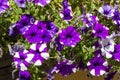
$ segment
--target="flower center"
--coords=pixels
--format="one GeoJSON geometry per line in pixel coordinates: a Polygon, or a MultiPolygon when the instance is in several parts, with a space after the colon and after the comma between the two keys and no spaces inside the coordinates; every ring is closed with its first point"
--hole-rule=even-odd
{"type": "Polygon", "coordinates": [[[95,62],[94,65],[95,66],[99,66],[101,64],[99,62],[95,62]]]}

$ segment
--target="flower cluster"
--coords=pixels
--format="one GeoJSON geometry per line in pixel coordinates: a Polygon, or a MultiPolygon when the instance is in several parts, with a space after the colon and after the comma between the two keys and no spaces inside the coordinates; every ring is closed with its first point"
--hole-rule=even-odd
{"type": "MultiPolygon", "coordinates": [[[[19,20],[9,27],[8,32],[9,36],[21,36],[23,40],[24,41],[20,43],[27,42],[28,42],[26,45],[22,46],[16,43],[13,47],[13,50],[9,45],[9,51],[13,58],[15,68],[18,68],[20,72],[19,71],[19,76],[20,80],[31,80],[31,76],[32,76],[29,72],[29,68],[34,65],[37,68],[43,66],[49,67],[47,66],[49,66],[50,70],[45,70],[44,72],[48,71],[47,72],[47,80],[53,80],[54,78],[54,73],[59,73],[63,76],[67,76],[71,74],[76,72],[77,70],[82,69],[82,70],[89,69],[91,74],[94,76],[100,76],[105,74],[105,75],[113,68],[109,61],[110,60],[120,62],[120,45],[116,40],[116,36],[118,37],[120,36],[119,29],[117,32],[117,29],[111,33],[111,28],[110,26],[105,24],[99,19],[97,15],[88,13],[87,14],[84,10],[83,14],[78,17],[81,20],[76,20],[74,26],[72,19],[73,18],[71,5],[70,7],[68,0],[64,0],[61,2],[62,6],[62,11],[58,11],[61,13],[59,13],[61,17],[64,21],[68,21],[67,23],[63,23],[62,26],[66,25],[65,26],[65,27],[61,29],[61,25],[57,25],[56,20],[57,21],[56,19],[52,19],[56,21],[49,20],[44,20],[40,18],[39,19],[34,17],[32,13],[30,14],[24,13],[26,14],[22,14],[19,20]],[[52,66],[53,64],[52,69],[48,64],[49,63],[51,59],[55,59],[57,61],[52,60],[54,64],[50,63],[52,66]]],[[[117,2],[115,7],[109,6],[111,5],[106,4],[99,8],[98,12],[100,12],[104,18],[109,20],[109,19],[114,22],[117,26],[120,26],[120,14],[118,9],[118,5],[117,2]]],[[[48,4],[52,0],[15,0],[16,4],[18,4],[18,6],[22,8],[26,8],[28,2],[29,3],[34,3],[35,5],[42,6],[41,8],[48,4]]]]}

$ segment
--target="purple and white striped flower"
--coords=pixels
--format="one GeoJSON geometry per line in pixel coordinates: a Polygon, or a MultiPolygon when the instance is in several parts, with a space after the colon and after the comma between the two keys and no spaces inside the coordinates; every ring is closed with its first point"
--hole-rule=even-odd
{"type": "Polygon", "coordinates": [[[91,74],[95,76],[99,76],[104,74],[104,72],[105,74],[108,67],[108,65],[107,61],[103,60],[101,56],[95,56],[92,60],[88,61],[87,65],[90,71],[90,75],[91,74]]]}
{"type": "Polygon", "coordinates": [[[66,76],[71,75],[69,74],[74,73],[78,70],[77,69],[75,62],[67,59],[63,60],[63,61],[58,63],[55,67],[55,70],[53,70],[57,73],[60,73],[61,75],[66,76]]]}
{"type": "Polygon", "coordinates": [[[9,4],[8,0],[0,0],[0,16],[1,14],[1,13],[5,13],[5,11],[9,8],[9,4]]]}
{"type": "Polygon", "coordinates": [[[38,66],[42,65],[43,62],[49,58],[49,53],[47,51],[47,47],[46,43],[38,43],[36,44],[32,44],[30,47],[30,52],[34,54],[34,58],[32,60],[34,64],[34,65],[38,66]]]}
{"type": "Polygon", "coordinates": [[[110,5],[106,4],[104,6],[100,7],[98,11],[105,16],[110,17],[114,16],[113,15],[114,10],[110,5]]]}
{"type": "Polygon", "coordinates": [[[33,3],[36,5],[43,7],[49,3],[50,3],[51,0],[33,0],[33,3]]]}
{"type": "Polygon", "coordinates": [[[34,54],[30,53],[26,50],[24,50],[22,51],[16,52],[14,56],[14,61],[15,67],[20,69],[22,71],[27,70],[27,68],[30,64],[32,59],[34,56],[34,54]]]}
{"type": "Polygon", "coordinates": [[[96,37],[104,39],[108,36],[108,33],[109,29],[101,24],[95,24],[95,26],[93,28],[93,33],[96,37]]]}
{"type": "Polygon", "coordinates": [[[25,33],[34,22],[34,19],[32,15],[28,14],[23,14],[22,16],[21,14],[20,20],[15,23],[15,25],[21,34],[25,34],[25,33]]]}
{"type": "Polygon", "coordinates": [[[106,57],[106,58],[110,58],[114,55],[112,53],[114,50],[115,43],[113,39],[111,38],[110,37],[110,36],[104,39],[100,40],[99,39],[99,43],[102,47],[101,46],[102,55],[106,57]]]}
{"type": "Polygon", "coordinates": [[[66,28],[61,30],[59,34],[60,39],[60,43],[63,45],[68,46],[75,47],[78,41],[79,42],[81,40],[81,36],[76,30],[73,26],[69,26],[66,28]]]}
{"type": "Polygon", "coordinates": [[[17,5],[22,8],[25,8],[26,6],[26,0],[14,0],[17,5]]]}
{"type": "Polygon", "coordinates": [[[68,4],[68,0],[63,0],[62,5],[63,5],[63,9],[61,13],[60,12],[60,17],[64,20],[71,20],[73,17],[71,6],[68,4]]]}
{"type": "Polygon", "coordinates": [[[83,14],[84,17],[81,18],[83,23],[87,26],[85,27],[91,27],[95,25],[96,24],[98,24],[99,19],[95,16],[91,14],[86,13],[88,14],[83,14]]]}

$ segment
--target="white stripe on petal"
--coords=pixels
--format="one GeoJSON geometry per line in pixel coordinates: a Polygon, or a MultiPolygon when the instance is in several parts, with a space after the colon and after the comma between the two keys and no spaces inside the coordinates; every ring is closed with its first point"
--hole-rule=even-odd
{"type": "Polygon", "coordinates": [[[41,45],[39,49],[40,52],[42,52],[47,46],[45,43],[41,45]]]}
{"type": "Polygon", "coordinates": [[[108,64],[106,60],[103,64],[104,66],[108,66],[108,64]]]}
{"type": "Polygon", "coordinates": [[[102,75],[106,72],[104,70],[100,70],[100,75],[102,75]]]}
{"type": "Polygon", "coordinates": [[[106,53],[106,58],[111,58],[112,56],[113,55],[107,52],[106,53]]]}
{"type": "Polygon", "coordinates": [[[103,8],[101,6],[98,11],[101,13],[103,13],[103,8]]]}
{"type": "Polygon", "coordinates": [[[95,69],[93,69],[89,72],[93,75],[95,75],[95,69]]]}
{"type": "Polygon", "coordinates": [[[30,49],[35,50],[36,50],[36,44],[32,44],[30,47],[30,49]]]}
{"type": "Polygon", "coordinates": [[[90,66],[92,64],[89,62],[88,61],[87,66],[90,66]]]}
{"type": "Polygon", "coordinates": [[[38,59],[35,63],[36,66],[38,66],[42,65],[41,61],[39,60],[38,59]]]}
{"type": "Polygon", "coordinates": [[[20,58],[19,52],[16,52],[14,56],[16,58],[20,58]]]}
{"type": "Polygon", "coordinates": [[[24,50],[23,53],[28,53],[28,50],[24,50]]]}
{"type": "Polygon", "coordinates": [[[68,59],[67,65],[69,65],[73,64],[73,61],[69,60],[68,59]]]}
{"type": "Polygon", "coordinates": [[[41,56],[45,59],[47,60],[49,58],[49,54],[47,52],[43,52],[42,54],[41,52],[41,56]]]}
{"type": "Polygon", "coordinates": [[[27,58],[24,60],[27,61],[29,64],[31,60],[32,60],[34,56],[34,54],[27,54],[27,58]]]}
{"type": "Polygon", "coordinates": [[[78,69],[74,68],[71,70],[75,73],[77,70],[78,69]]]}
{"type": "Polygon", "coordinates": [[[47,0],[46,3],[50,3],[51,0],[47,0]]]}
{"type": "Polygon", "coordinates": [[[22,71],[27,70],[27,68],[22,62],[20,65],[22,71]]]}

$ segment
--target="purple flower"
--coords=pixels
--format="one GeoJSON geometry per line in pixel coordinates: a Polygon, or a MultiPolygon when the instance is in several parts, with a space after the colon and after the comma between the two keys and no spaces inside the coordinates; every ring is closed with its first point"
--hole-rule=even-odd
{"type": "Polygon", "coordinates": [[[31,60],[35,63],[33,64],[39,66],[42,65],[43,62],[49,58],[49,54],[47,52],[47,45],[44,43],[39,43],[35,44],[32,44],[30,47],[30,52],[34,54],[34,58],[31,60]]]}
{"type": "Polygon", "coordinates": [[[69,7],[68,7],[64,9],[63,10],[60,14],[60,17],[64,20],[71,20],[73,16],[72,13],[70,5],[69,7]]]}
{"type": "Polygon", "coordinates": [[[61,13],[60,12],[60,17],[64,20],[71,20],[73,16],[72,13],[71,7],[68,3],[68,0],[63,0],[62,5],[63,5],[63,9],[61,13]]]}
{"type": "Polygon", "coordinates": [[[29,72],[27,71],[20,71],[19,74],[19,79],[22,80],[31,80],[31,76],[29,72]]]}
{"type": "Polygon", "coordinates": [[[65,8],[69,6],[68,1],[69,0],[63,0],[62,4],[64,8],[65,8]]]}
{"type": "Polygon", "coordinates": [[[65,46],[61,44],[60,41],[60,37],[59,36],[55,38],[55,41],[56,47],[58,51],[62,51],[64,47],[65,46]]]}
{"type": "Polygon", "coordinates": [[[47,25],[46,26],[47,31],[51,33],[50,34],[52,37],[58,32],[59,28],[52,22],[46,22],[47,25]]]}
{"type": "Polygon", "coordinates": [[[114,9],[110,6],[106,4],[107,5],[105,5],[101,7],[100,7],[98,11],[105,16],[110,17],[114,16],[113,15],[114,9]]]}
{"type": "Polygon", "coordinates": [[[13,24],[13,25],[9,27],[8,31],[8,35],[11,36],[17,36],[19,33],[19,28],[18,30],[15,24],[13,24]]]}
{"type": "Polygon", "coordinates": [[[99,43],[103,46],[101,47],[102,55],[105,56],[107,58],[111,58],[113,56],[112,53],[114,50],[115,42],[113,41],[114,40],[109,37],[106,38],[101,40],[99,40],[99,43]]]}
{"type": "Polygon", "coordinates": [[[22,8],[25,8],[26,6],[26,0],[14,0],[17,5],[22,8]]]}
{"type": "Polygon", "coordinates": [[[95,24],[95,26],[93,28],[93,34],[97,37],[105,39],[108,35],[108,30],[110,30],[106,27],[100,24],[95,24]]]}
{"type": "Polygon", "coordinates": [[[1,14],[1,13],[5,13],[5,11],[9,8],[9,4],[8,0],[0,0],[0,16],[1,14]]]}
{"type": "Polygon", "coordinates": [[[33,54],[28,52],[27,50],[22,50],[24,51],[17,52],[15,53],[14,58],[14,63],[16,67],[17,68],[18,68],[22,71],[27,70],[27,68],[30,64],[31,61],[34,56],[33,54]]]}
{"type": "Polygon", "coordinates": [[[119,44],[115,45],[115,46],[113,54],[113,58],[118,61],[120,61],[120,44],[119,44]]]}
{"type": "Polygon", "coordinates": [[[23,14],[22,16],[21,14],[21,17],[19,21],[17,21],[15,25],[16,25],[17,29],[19,29],[19,31],[21,34],[25,34],[25,33],[34,22],[34,19],[32,15],[27,14],[23,14]]]}
{"type": "Polygon", "coordinates": [[[42,30],[44,31],[41,31],[40,36],[40,42],[47,43],[49,43],[51,41],[52,37],[50,34],[51,33],[46,30],[42,30]]]}
{"type": "Polygon", "coordinates": [[[77,45],[75,44],[81,40],[81,37],[79,33],[75,31],[77,30],[72,26],[68,26],[67,28],[62,30],[59,34],[60,38],[60,43],[63,45],[74,47],[77,45]]]}
{"type": "Polygon", "coordinates": [[[51,0],[33,0],[33,3],[36,5],[43,7],[49,3],[50,3],[51,0]]]}
{"type": "Polygon", "coordinates": [[[56,65],[56,71],[54,72],[59,73],[61,73],[61,75],[66,76],[70,75],[71,73],[75,73],[77,69],[75,64],[76,63],[70,60],[64,59],[66,60],[64,60],[56,65]]]}
{"type": "Polygon", "coordinates": [[[38,26],[36,27],[40,30],[45,30],[46,29],[46,25],[47,25],[45,21],[42,21],[36,20],[34,24],[38,26]]]}
{"type": "Polygon", "coordinates": [[[105,73],[106,73],[107,68],[108,64],[107,61],[103,60],[101,56],[95,56],[94,58],[87,63],[87,65],[89,69],[91,74],[95,76],[99,76],[104,74],[105,73]]]}
{"type": "Polygon", "coordinates": [[[98,18],[95,16],[91,14],[83,14],[83,16],[85,17],[81,18],[83,23],[87,26],[85,27],[89,27],[93,26],[98,23],[98,18]]]}
{"type": "Polygon", "coordinates": [[[9,54],[13,56],[15,52],[18,52],[24,50],[24,46],[17,43],[16,42],[13,46],[13,48],[10,46],[12,45],[8,45],[9,50],[9,54]]]}
{"type": "Polygon", "coordinates": [[[38,29],[41,30],[47,30],[47,33],[48,31],[51,36],[52,37],[58,32],[59,28],[52,22],[40,21],[35,21],[35,25],[37,25],[38,29]]]}
{"type": "Polygon", "coordinates": [[[113,19],[115,24],[119,26],[120,26],[120,15],[119,11],[115,10],[113,14],[112,19],[113,19]]]}
{"type": "Polygon", "coordinates": [[[36,25],[32,25],[29,29],[29,30],[26,31],[24,35],[25,38],[31,43],[35,43],[40,42],[41,38],[40,36],[42,36],[41,33],[43,33],[39,30],[38,30],[36,25]]]}

